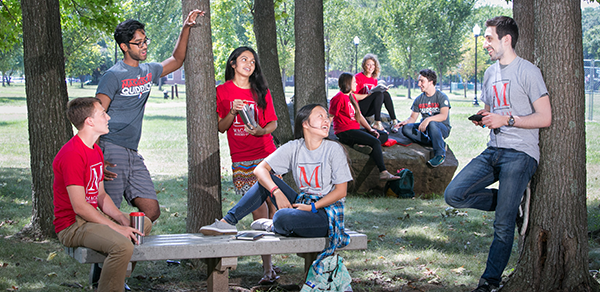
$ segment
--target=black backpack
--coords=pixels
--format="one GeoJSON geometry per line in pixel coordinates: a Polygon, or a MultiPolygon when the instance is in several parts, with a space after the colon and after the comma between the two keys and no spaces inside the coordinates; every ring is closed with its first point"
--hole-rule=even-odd
{"type": "Polygon", "coordinates": [[[390,197],[401,198],[414,198],[414,193],[413,189],[414,185],[414,180],[413,173],[408,169],[403,168],[403,169],[398,170],[397,175],[401,178],[396,180],[391,180],[387,182],[384,188],[384,194],[390,197]]]}

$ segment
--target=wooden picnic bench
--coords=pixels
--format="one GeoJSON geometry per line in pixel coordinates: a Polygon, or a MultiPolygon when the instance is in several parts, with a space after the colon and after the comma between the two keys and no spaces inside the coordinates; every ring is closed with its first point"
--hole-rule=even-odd
{"type": "MultiPolygon", "coordinates": [[[[185,234],[170,234],[145,236],[143,245],[136,245],[131,260],[132,262],[145,261],[187,259],[202,259],[206,261],[208,278],[207,282],[208,292],[214,292],[229,291],[229,284],[228,280],[229,270],[237,268],[237,257],[270,254],[284,254],[295,253],[305,259],[305,273],[321,251],[325,248],[328,238],[324,237],[316,238],[288,237],[277,235],[273,233],[268,233],[262,238],[254,241],[236,240],[232,235],[214,236],[205,236],[201,234],[185,234]]],[[[66,248],[67,253],[82,264],[103,263],[105,255],[89,248],[78,247],[76,248],[66,248]]],[[[351,241],[349,245],[338,250],[361,250],[367,248],[367,235],[347,230],[345,231],[350,235],[351,241]]]]}

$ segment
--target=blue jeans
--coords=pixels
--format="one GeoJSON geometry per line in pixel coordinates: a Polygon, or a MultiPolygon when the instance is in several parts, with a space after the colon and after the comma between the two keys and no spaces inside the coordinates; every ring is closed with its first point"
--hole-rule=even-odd
{"type": "Polygon", "coordinates": [[[425,133],[418,130],[420,123],[408,124],[402,127],[402,131],[405,136],[414,141],[422,145],[433,146],[435,156],[439,155],[446,156],[446,146],[445,139],[449,136],[450,130],[446,125],[441,122],[437,122],[431,121],[428,125],[425,133]]]}
{"type": "Polygon", "coordinates": [[[507,264],[510,257],[513,243],[516,219],[520,202],[530,180],[537,168],[538,164],[536,160],[523,152],[510,149],[489,147],[465,166],[461,171],[450,183],[446,189],[444,195],[446,203],[457,208],[473,208],[485,211],[495,211],[494,230],[494,238],[489,252],[485,271],[482,277],[492,284],[498,286],[501,280],[502,273],[507,264]],[[496,181],[500,181],[498,189],[485,188],[496,181]]]}
{"type": "MultiPolygon", "coordinates": [[[[324,209],[318,209],[318,213],[314,213],[290,208],[278,209],[273,218],[273,232],[287,236],[314,237],[324,237],[328,236],[329,228],[329,222],[327,214],[324,209]]],[[[224,218],[229,224],[235,225],[242,219],[263,204],[270,195],[270,191],[265,188],[257,181],[233,208],[228,211],[224,218]]],[[[295,201],[298,194],[278,177],[271,175],[271,177],[276,184],[285,195],[292,205],[295,201]]],[[[271,198],[273,204],[278,208],[275,198],[271,198]]]]}

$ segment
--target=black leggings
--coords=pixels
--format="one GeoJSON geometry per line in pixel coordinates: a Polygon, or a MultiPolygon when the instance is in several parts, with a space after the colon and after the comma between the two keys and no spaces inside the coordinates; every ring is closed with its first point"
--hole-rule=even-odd
{"type": "Polygon", "coordinates": [[[382,92],[375,92],[366,97],[362,100],[358,102],[362,115],[366,117],[373,115],[375,116],[375,121],[381,121],[381,109],[383,104],[385,104],[385,107],[388,112],[391,120],[396,119],[395,111],[393,105],[390,94],[386,91],[382,92]]]}
{"type": "Polygon", "coordinates": [[[381,144],[385,143],[388,139],[388,134],[382,131],[378,131],[380,135],[378,139],[364,130],[348,130],[343,132],[336,134],[340,142],[347,145],[352,147],[356,144],[361,145],[367,145],[373,148],[370,156],[375,162],[380,172],[385,171],[386,169],[383,159],[382,150],[381,144]]]}

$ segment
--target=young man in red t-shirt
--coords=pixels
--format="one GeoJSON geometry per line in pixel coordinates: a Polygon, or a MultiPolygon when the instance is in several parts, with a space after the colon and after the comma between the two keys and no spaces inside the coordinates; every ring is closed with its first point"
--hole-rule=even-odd
{"type": "Polygon", "coordinates": [[[104,189],[103,178],[103,155],[99,146],[95,143],[100,135],[108,133],[108,122],[110,118],[106,113],[98,98],[76,98],[68,103],[67,115],[72,124],[78,129],[78,133],[63,146],[56,156],[53,163],[54,181],[53,186],[54,198],[55,230],[61,243],[68,247],[74,247],[83,246],[107,254],[98,283],[98,291],[123,291],[128,264],[134,249],[132,241],[136,242],[136,234],[142,235],[149,234],[152,224],[149,218],[145,217],[144,234],[130,226],[128,215],[121,212],[115,205],[104,189]]]}

